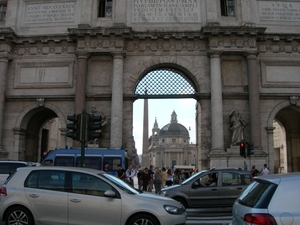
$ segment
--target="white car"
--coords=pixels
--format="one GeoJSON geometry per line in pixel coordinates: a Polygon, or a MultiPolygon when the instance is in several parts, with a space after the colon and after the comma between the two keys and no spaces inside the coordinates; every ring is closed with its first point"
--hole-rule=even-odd
{"type": "Polygon", "coordinates": [[[11,224],[28,225],[80,225],[84,224],[91,225],[159,225],[183,225],[186,221],[186,216],[185,208],[178,202],[172,199],[148,193],[143,193],[131,187],[119,179],[102,171],[87,168],[67,167],[34,167],[18,168],[16,173],[11,176],[2,187],[0,193],[0,219],[5,221],[6,225],[11,224]]]}
{"type": "Polygon", "coordinates": [[[232,213],[233,218],[231,225],[300,225],[300,175],[299,171],[294,173],[282,174],[277,174],[255,177],[255,181],[238,197],[233,206],[232,213]]]}

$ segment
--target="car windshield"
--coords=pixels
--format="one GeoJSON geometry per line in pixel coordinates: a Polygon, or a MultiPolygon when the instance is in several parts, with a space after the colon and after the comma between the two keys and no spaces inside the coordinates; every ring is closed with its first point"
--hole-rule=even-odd
{"type": "Polygon", "coordinates": [[[129,194],[139,194],[143,192],[136,190],[138,189],[133,188],[129,185],[123,181],[116,177],[106,173],[102,174],[98,174],[98,175],[103,176],[107,179],[112,182],[121,189],[125,192],[127,192],[129,194]]]}
{"type": "Polygon", "coordinates": [[[238,198],[238,202],[243,205],[254,208],[267,208],[270,201],[277,187],[277,185],[272,183],[266,182],[255,181],[247,187],[247,188],[238,198]]]}
{"type": "Polygon", "coordinates": [[[206,169],[205,171],[201,171],[193,175],[187,179],[182,182],[181,184],[183,184],[183,185],[187,183],[189,183],[189,181],[194,179],[195,177],[199,176],[199,175],[204,173],[207,172],[206,169]]]}

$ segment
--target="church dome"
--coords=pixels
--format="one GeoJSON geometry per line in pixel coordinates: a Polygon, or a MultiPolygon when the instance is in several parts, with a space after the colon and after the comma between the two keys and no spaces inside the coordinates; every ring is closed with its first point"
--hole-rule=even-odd
{"type": "Polygon", "coordinates": [[[184,136],[189,137],[189,133],[187,129],[181,124],[177,123],[169,123],[162,128],[159,133],[159,136],[184,136]]]}
{"type": "Polygon", "coordinates": [[[159,134],[160,138],[162,136],[180,136],[189,137],[189,133],[187,129],[182,124],[178,123],[177,119],[177,115],[174,110],[171,116],[171,123],[170,123],[166,125],[160,130],[159,134]]]}

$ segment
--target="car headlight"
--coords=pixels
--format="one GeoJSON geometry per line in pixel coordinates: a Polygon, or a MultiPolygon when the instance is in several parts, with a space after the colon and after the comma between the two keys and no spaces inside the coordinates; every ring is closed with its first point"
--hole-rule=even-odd
{"type": "Polygon", "coordinates": [[[166,211],[171,214],[178,214],[176,215],[183,214],[185,212],[185,208],[184,207],[180,208],[173,206],[169,205],[165,205],[163,206],[166,211]]]}
{"type": "Polygon", "coordinates": [[[167,191],[162,191],[161,190],[160,195],[164,196],[168,196],[167,193],[167,191]]]}

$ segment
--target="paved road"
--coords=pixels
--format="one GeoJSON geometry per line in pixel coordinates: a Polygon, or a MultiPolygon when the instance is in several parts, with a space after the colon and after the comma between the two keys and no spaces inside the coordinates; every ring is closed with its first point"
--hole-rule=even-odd
{"type": "MultiPolygon", "coordinates": [[[[200,218],[188,218],[186,225],[228,225],[230,221],[230,218],[223,217],[215,218],[210,218],[208,217],[204,218],[198,217],[200,218]]],[[[5,223],[4,222],[0,222],[0,225],[5,225],[5,223]]]]}

